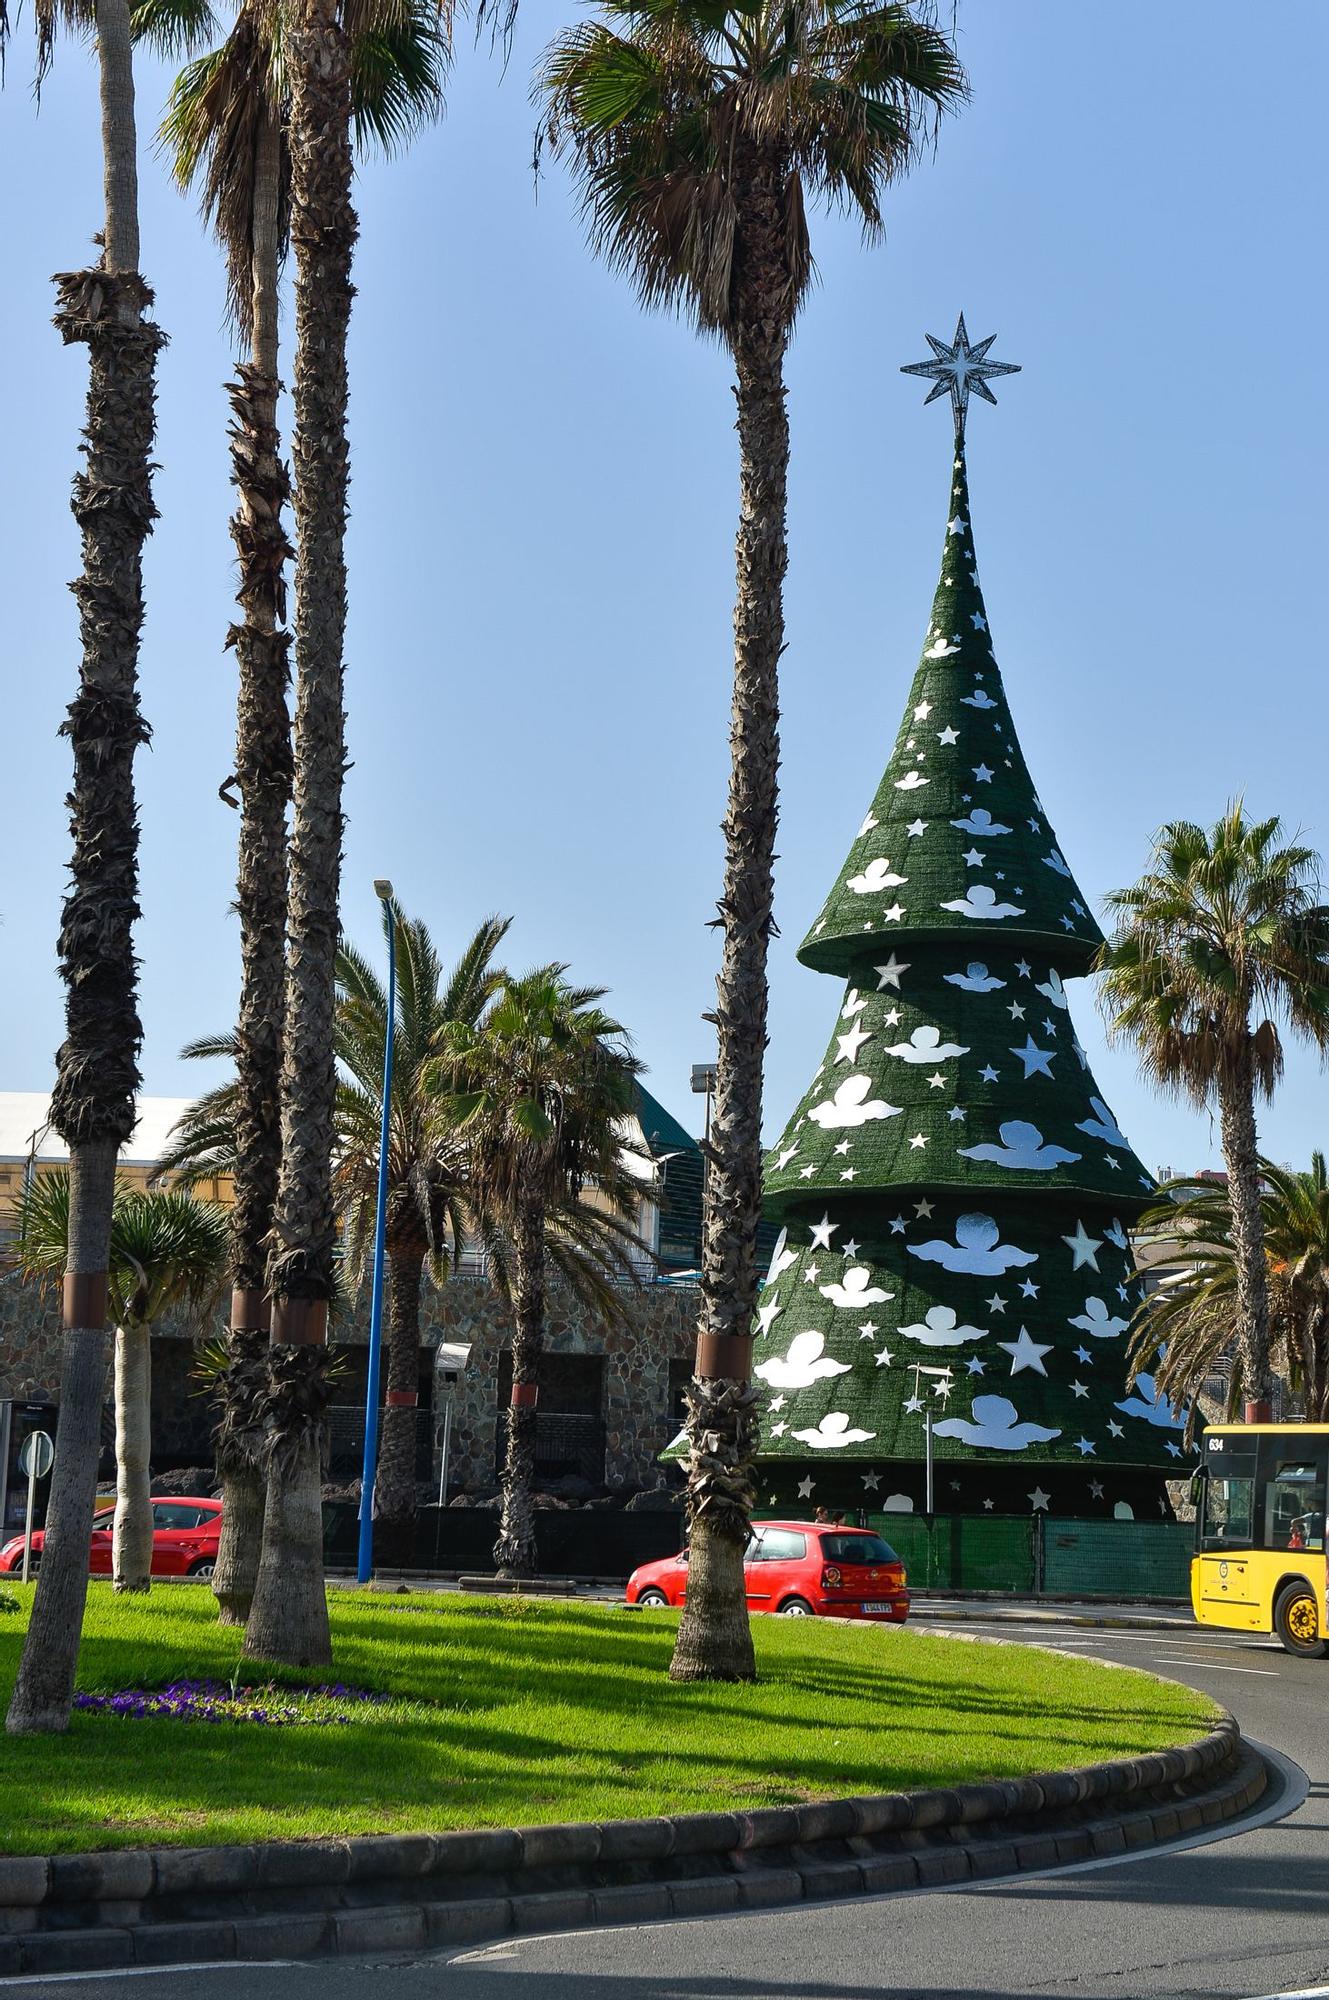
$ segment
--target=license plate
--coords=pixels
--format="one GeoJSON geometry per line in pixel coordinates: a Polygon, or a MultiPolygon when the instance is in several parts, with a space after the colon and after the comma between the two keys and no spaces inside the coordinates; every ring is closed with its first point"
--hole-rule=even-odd
{"type": "Polygon", "coordinates": [[[862,1613],[866,1615],[892,1615],[894,1608],[892,1604],[883,1602],[864,1602],[861,1606],[862,1613]]]}

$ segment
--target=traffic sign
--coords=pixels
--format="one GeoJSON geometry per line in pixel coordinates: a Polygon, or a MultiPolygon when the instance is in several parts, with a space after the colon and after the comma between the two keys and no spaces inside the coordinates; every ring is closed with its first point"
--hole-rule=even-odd
{"type": "Polygon", "coordinates": [[[52,1438],[44,1430],[35,1430],[26,1437],[21,1446],[19,1456],[20,1467],[23,1473],[33,1479],[45,1477],[53,1464],[54,1448],[52,1438]]]}

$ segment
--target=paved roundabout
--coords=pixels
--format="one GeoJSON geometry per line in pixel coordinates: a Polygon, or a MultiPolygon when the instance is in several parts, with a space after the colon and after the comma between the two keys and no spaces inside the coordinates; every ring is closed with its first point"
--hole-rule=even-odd
{"type": "Polygon", "coordinates": [[[974,2000],[1027,1995],[1060,2000],[1242,2000],[1329,1990],[1329,1665],[1289,1658],[1272,1641],[1175,1627],[1146,1633],[1003,1621],[998,1626],[966,1621],[968,1630],[1034,1641],[1146,1668],[1204,1689],[1224,1702],[1279,1767],[1282,1789],[1236,1830],[1113,1864],[1098,1863],[994,1884],[590,1932],[513,1938],[461,1953],[171,1969],[15,1980],[13,1990],[73,2000],[194,2000],[492,2000],[803,2000],[871,2000],[918,1995],[974,2000]]]}

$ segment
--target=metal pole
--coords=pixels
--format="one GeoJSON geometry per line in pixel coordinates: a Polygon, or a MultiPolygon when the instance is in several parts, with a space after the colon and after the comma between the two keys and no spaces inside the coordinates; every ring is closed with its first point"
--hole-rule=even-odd
{"type": "Polygon", "coordinates": [[[451,1434],[453,1418],[453,1395],[449,1393],[445,1407],[441,1466],[438,1504],[440,1509],[446,1505],[446,1497],[449,1467],[451,1434]]]}
{"type": "Polygon", "coordinates": [[[373,1574],[373,1504],[378,1452],[378,1417],[390,1115],[395,1023],[395,939],[396,917],[389,884],[388,893],[383,899],[388,938],[388,975],[383,1083],[375,1233],[373,1259],[364,1450],[359,1532],[357,1581],[364,1586],[373,1574]]]}
{"type": "Polygon", "coordinates": [[[25,1519],[22,1581],[25,1585],[29,1580],[33,1519],[35,1508],[35,1492],[37,1473],[37,1453],[35,1447],[31,1450],[28,1475],[27,1506],[25,1519]]]}
{"type": "Polygon", "coordinates": [[[925,1405],[925,1447],[926,1489],[925,1512],[930,1520],[934,1511],[933,1419],[931,1403],[925,1405]]]}

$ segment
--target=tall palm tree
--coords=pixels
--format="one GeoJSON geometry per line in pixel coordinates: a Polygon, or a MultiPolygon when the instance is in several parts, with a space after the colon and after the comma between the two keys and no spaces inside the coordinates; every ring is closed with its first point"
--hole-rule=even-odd
{"type": "MultiPolygon", "coordinates": [[[[75,478],[73,508],[81,529],[83,570],[76,585],[82,650],[79,688],[62,727],[73,749],[71,885],[63,907],[58,953],[66,990],[66,1036],[58,1055],[51,1121],[70,1148],[70,1230],[64,1294],[60,1418],[40,1579],[6,1725],[15,1734],[63,1731],[68,1726],[85,1598],[105,1355],[111,1220],[117,1152],[134,1130],[140,1037],[132,931],[138,913],[137,816],[132,762],[149,733],[138,703],[137,664],[143,613],[141,552],[155,516],[151,487],[156,357],[164,337],[147,315],[153,297],[140,272],[136,136],[129,0],[36,0],[39,79],[49,64],[58,20],[93,33],[99,72],[105,215],[97,264],[58,276],[56,324],[65,342],[87,344],[90,372],[82,446],[86,469],[75,478]]],[[[0,3],[0,54],[10,26],[0,3]]]]}
{"type": "Polygon", "coordinates": [[[1323,906],[1319,858],[1304,845],[1283,845],[1280,820],[1248,821],[1238,799],[1210,831],[1183,821],[1166,824],[1155,837],[1151,866],[1136,885],[1108,897],[1118,923],[1099,955],[1100,998],[1114,1036],[1133,1041],[1148,1079],[1202,1107],[1218,1103],[1236,1266],[1237,1325],[1248,1421],[1266,1421],[1270,1411],[1270,1321],[1255,1110],[1257,1099],[1270,1097],[1285,1064],[1278,1022],[1322,1051],[1329,1045],[1329,911],[1323,906]]]}
{"type": "MultiPolygon", "coordinates": [[[[109,1305],[115,1324],[114,1403],[115,1407],[117,1492],[113,1538],[113,1575],[115,1592],[147,1592],[150,1581],[153,1527],[150,1492],[151,1342],[153,1323],[179,1306],[200,1307],[217,1294],[225,1264],[228,1232],[224,1211],[178,1190],[138,1191],[121,1184],[116,1186],[110,1240],[109,1305]]],[[[27,1277],[48,1277],[65,1269],[71,1214],[71,1176],[64,1171],[38,1177],[25,1191],[16,1209],[21,1269],[27,1277]]]]}
{"type": "MultiPolygon", "coordinates": [[[[422,1080],[451,1030],[473,1031],[503,976],[491,963],[511,919],[486,918],[448,978],[424,922],[404,919],[394,907],[383,916],[396,925],[397,1002],[390,1118],[385,1242],[388,1314],[386,1391],[375,1499],[382,1521],[399,1530],[413,1520],[416,1501],[415,1451],[420,1341],[420,1286],[426,1261],[440,1281],[467,1233],[468,1192],[466,1151],[455,1135],[441,1134],[422,1080]]],[[[365,956],[344,941],[338,956],[337,1056],[344,1076],[338,1093],[335,1197],[345,1222],[348,1259],[353,1277],[362,1275],[375,1224],[387,1002],[382,983],[365,956]]]]}
{"type": "Polygon", "coordinates": [[[735,365],[740,467],[731,770],[719,915],[723,942],[715,1011],[718,1069],[712,1118],[697,1357],[690,1398],[690,1589],[670,1672],[675,1679],[752,1679],[755,1671],[742,1574],[757,1433],[750,1367],[761,1178],[761,1105],[778,792],[778,660],[783,649],[788,437],[783,358],[814,272],[806,211],[811,197],[858,215],[869,239],[881,235],[881,194],[908,169],[942,114],[967,95],[963,68],[925,6],[832,0],[600,0],[598,19],[560,35],[548,50],[541,79],[549,142],[572,157],[594,248],[631,278],[643,303],[678,310],[723,343],[735,365]]]}
{"type": "Polygon", "coordinates": [[[503,1469],[500,1529],[494,1552],[499,1576],[522,1578],[535,1573],[534,1473],[540,1363],[543,1347],[548,1256],[578,1286],[591,1286],[602,1308],[613,1304],[613,1277],[631,1272],[633,1254],[649,1254],[628,1218],[635,1214],[642,1189],[625,1161],[623,1122],[635,1106],[638,1064],[621,1027],[598,1007],[605,989],[570,987],[563,978],[567,966],[551,965],[504,981],[479,1025],[452,1024],[443,1033],[444,1053],[428,1068],[443,1125],[467,1141],[472,1199],[480,1215],[500,1226],[512,1242],[512,1378],[503,1469]],[[582,1198],[593,1187],[593,1203],[582,1198]]]}
{"type": "Polygon", "coordinates": [[[281,1080],[281,1155],[267,1277],[272,1303],[268,1486],[262,1552],[245,1639],[245,1655],[302,1665],[326,1662],[332,1656],[323,1578],[320,1476],[327,1401],[326,1338],[336,1230],[332,1175],[336,1090],[333,1038],[345,765],[344,642],[346,607],[345,535],[349,476],[347,429],[347,343],[352,295],[350,270],[357,225],[352,200],[352,22],[338,0],[294,0],[283,43],[290,86],[291,235],[295,248],[294,464],[296,525],[294,774],[281,1080]]]}
{"type": "MultiPolygon", "coordinates": [[[[1228,1190],[1208,1179],[1173,1181],[1160,1190],[1166,1198],[1140,1218],[1140,1230],[1177,1243],[1184,1262],[1180,1274],[1144,1299],[1136,1311],[1130,1353],[1134,1372],[1150,1372],[1158,1388],[1175,1405],[1189,1404],[1190,1431],[1197,1422],[1199,1391],[1232,1350],[1237,1329],[1240,1270],[1228,1190]]],[[[1329,1174],[1323,1152],[1316,1151],[1309,1170],[1291,1170],[1260,1158],[1260,1203],[1269,1301],[1271,1355],[1300,1399],[1308,1422],[1329,1422],[1329,1174]]],[[[1245,1389],[1246,1357],[1239,1346],[1232,1358],[1226,1415],[1236,1417],[1245,1389]]]]}
{"type": "MultiPolygon", "coordinates": [[[[292,553],[282,519],[289,492],[278,427],[279,288],[290,228],[289,82],[284,52],[284,9],[274,0],[247,0],[222,45],[187,65],[176,81],[161,134],[182,189],[196,188],[225,256],[231,317],[250,350],[230,383],[232,475],[239,501],[231,526],[237,554],[241,619],[229,632],[238,668],[236,764],[222,796],[237,788],[240,813],[237,890],[242,972],[235,1041],[236,1073],[232,1285],[228,1360],[219,1375],[218,1469],[224,1492],[223,1527],[213,1585],[223,1622],[245,1623],[250,1608],[261,1546],[266,1476],[257,1458],[270,1323],[265,1266],[280,1164],[280,1070],[284,998],[287,883],[285,818],[292,780],[285,566],[292,553]]],[[[391,152],[440,107],[448,47],[432,5],[392,5],[358,8],[351,50],[351,109],[357,139],[391,152]]],[[[155,18],[168,6],[196,0],[139,0],[155,18]]]]}

